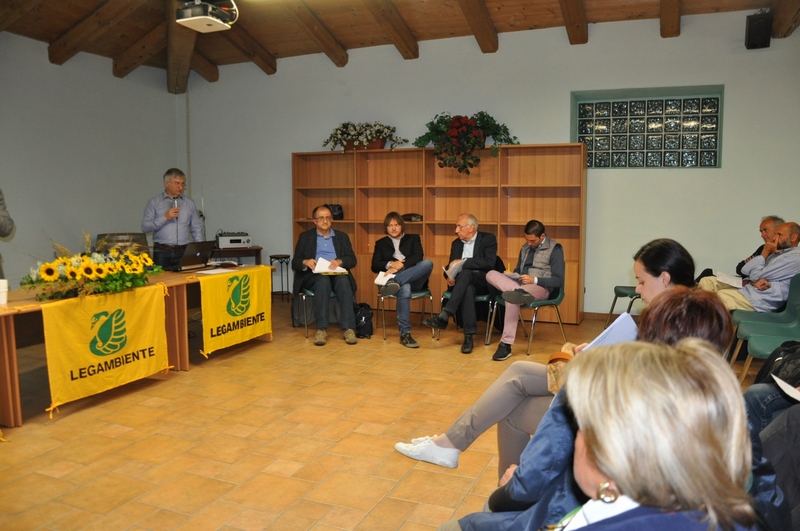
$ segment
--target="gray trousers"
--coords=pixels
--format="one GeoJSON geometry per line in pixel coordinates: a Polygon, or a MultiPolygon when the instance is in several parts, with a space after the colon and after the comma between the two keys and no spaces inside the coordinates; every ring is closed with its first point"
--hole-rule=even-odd
{"type": "Polygon", "coordinates": [[[523,361],[516,361],[509,366],[474,403],[454,423],[445,433],[454,446],[461,451],[465,450],[484,432],[494,424],[498,425],[497,433],[499,458],[498,479],[511,464],[518,464],[521,454],[553,399],[553,395],[547,390],[546,366],[538,363],[523,361]]]}

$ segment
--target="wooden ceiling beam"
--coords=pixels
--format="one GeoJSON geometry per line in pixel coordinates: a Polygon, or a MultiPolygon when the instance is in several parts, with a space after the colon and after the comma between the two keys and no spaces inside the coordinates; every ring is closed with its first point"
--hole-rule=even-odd
{"type": "Polygon", "coordinates": [[[322,50],[336,66],[343,67],[347,64],[349,57],[347,52],[311,10],[301,1],[291,2],[288,7],[290,12],[294,15],[302,27],[311,39],[315,41],[322,50]]]}
{"type": "Polygon", "coordinates": [[[218,67],[196,51],[191,58],[190,65],[191,69],[195,71],[199,75],[209,82],[215,82],[219,80],[219,71],[218,67]]]}
{"type": "Polygon", "coordinates": [[[670,38],[680,36],[681,13],[681,4],[680,0],[660,0],[660,34],[662,38],[670,38]]]}
{"type": "Polygon", "coordinates": [[[165,20],[132,46],[113,59],[113,75],[117,77],[122,78],[126,76],[165,48],[167,44],[166,35],[167,22],[165,20]]]}
{"type": "Polygon", "coordinates": [[[499,48],[498,34],[492,22],[484,0],[458,0],[461,10],[464,15],[471,30],[483,53],[495,53],[499,48]]]}
{"type": "Polygon", "coordinates": [[[263,48],[245,29],[240,23],[236,23],[228,30],[222,32],[222,36],[237,48],[251,61],[264,71],[268,75],[275,74],[277,70],[277,63],[276,58],[263,48]]]}
{"type": "Polygon", "coordinates": [[[773,16],[772,32],[771,36],[774,38],[784,38],[790,36],[800,23],[800,4],[795,0],[772,0],[771,7],[771,12],[773,16]]]}
{"type": "Polygon", "coordinates": [[[175,94],[184,94],[187,89],[191,62],[198,32],[176,23],[176,12],[178,5],[176,0],[165,0],[167,28],[166,34],[167,38],[167,87],[169,92],[175,94]]]}
{"type": "Polygon", "coordinates": [[[51,63],[61,65],[78,53],[81,47],[93,41],[136,11],[147,0],[109,0],[49,45],[48,50],[48,55],[51,63]]]}
{"type": "Polygon", "coordinates": [[[586,44],[588,41],[588,26],[584,10],[583,0],[559,0],[562,15],[570,44],[574,45],[581,44],[586,44]]]}
{"type": "Polygon", "coordinates": [[[14,23],[25,15],[30,11],[39,6],[43,0],[16,0],[18,1],[4,2],[0,9],[0,32],[4,31],[14,23]]]}
{"type": "Polygon", "coordinates": [[[390,0],[363,0],[365,4],[375,19],[400,53],[406,59],[417,59],[419,56],[419,47],[416,39],[405,21],[390,0]]]}

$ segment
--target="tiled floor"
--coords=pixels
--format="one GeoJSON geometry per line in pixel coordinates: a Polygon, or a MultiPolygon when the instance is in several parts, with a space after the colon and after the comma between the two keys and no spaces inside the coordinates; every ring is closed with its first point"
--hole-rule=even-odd
{"type": "MultiPolygon", "coordinates": [[[[497,483],[495,432],[489,431],[461,456],[458,469],[450,470],[408,459],[393,450],[394,442],[443,431],[509,364],[490,361],[498,336],[489,347],[478,341],[474,353],[467,356],[458,351],[462,336],[450,326],[437,342],[421,327],[413,331],[422,348],[414,350],[401,347],[393,321],[386,342],[378,335],[348,347],[332,327],[326,347],[315,347],[300,328],[291,328],[287,303],[276,299],[273,314],[274,342],[252,342],[216,353],[207,361],[198,352],[199,342],[194,339],[191,371],[157,376],[61,407],[52,420],[44,412],[50,401],[42,345],[20,349],[25,425],[3,431],[8,443],[0,443],[0,528],[6,530],[138,529],[403,530],[433,529],[447,519],[479,510],[497,483]]],[[[531,360],[542,361],[561,346],[561,335],[556,324],[537,323],[531,360]]],[[[568,340],[578,343],[592,339],[602,329],[603,321],[587,319],[579,326],[566,326],[568,340]]],[[[511,361],[525,358],[521,332],[511,361]]],[[[189,328],[198,334],[201,328],[194,322],[189,328]]]]}

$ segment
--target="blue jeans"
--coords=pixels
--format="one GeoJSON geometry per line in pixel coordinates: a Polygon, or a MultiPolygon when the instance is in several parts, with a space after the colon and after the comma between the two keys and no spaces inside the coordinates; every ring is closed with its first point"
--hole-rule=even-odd
{"type": "Polygon", "coordinates": [[[794,404],[788,400],[775,383],[761,383],[751,385],[744,393],[744,398],[748,417],[758,432],[762,431],[778,416],[786,409],[794,404]]]}
{"type": "Polygon", "coordinates": [[[397,302],[396,307],[397,319],[401,335],[410,332],[411,326],[409,322],[410,312],[410,302],[412,292],[421,290],[425,285],[428,280],[433,268],[433,261],[426,259],[409,268],[405,268],[396,273],[394,279],[400,286],[400,291],[396,294],[397,302]]]}

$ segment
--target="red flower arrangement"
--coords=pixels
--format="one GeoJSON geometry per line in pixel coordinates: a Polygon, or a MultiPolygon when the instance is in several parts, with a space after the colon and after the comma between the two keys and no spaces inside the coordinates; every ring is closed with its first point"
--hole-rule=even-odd
{"type": "Polygon", "coordinates": [[[470,174],[470,169],[481,163],[476,151],[486,148],[486,137],[491,137],[494,142],[490,147],[493,156],[499,156],[499,144],[518,144],[517,138],[511,135],[506,125],[497,123],[495,119],[482,110],[471,117],[461,115],[451,116],[446,113],[436,115],[433,121],[426,124],[428,132],[414,140],[415,147],[423,147],[433,143],[434,154],[439,161],[439,167],[454,167],[460,173],[470,174]]]}

